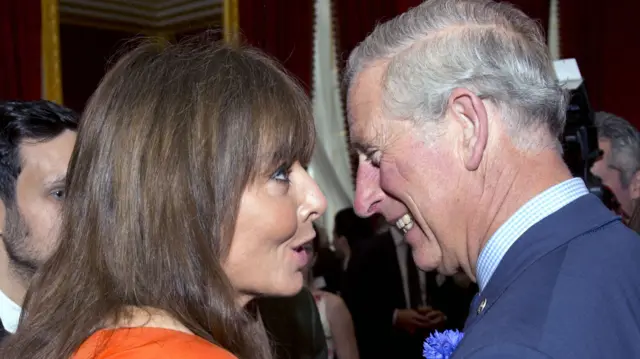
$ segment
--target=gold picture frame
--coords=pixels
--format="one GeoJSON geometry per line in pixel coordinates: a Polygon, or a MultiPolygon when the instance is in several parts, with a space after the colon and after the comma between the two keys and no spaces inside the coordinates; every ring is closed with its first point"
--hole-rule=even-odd
{"type": "Polygon", "coordinates": [[[41,0],[41,58],[42,93],[42,98],[54,102],[61,104],[63,100],[62,91],[60,36],[59,0],[41,0]]]}
{"type": "MultiPolygon", "coordinates": [[[[61,65],[60,30],[60,0],[41,0],[41,56],[42,94],[42,98],[51,101],[62,104],[63,100],[61,65]]],[[[239,40],[239,17],[238,2],[241,0],[223,0],[223,22],[224,40],[229,43],[233,44],[237,44],[239,40]]],[[[173,34],[169,33],[167,28],[167,30],[154,35],[163,37],[168,39],[172,38],[173,34]]]]}

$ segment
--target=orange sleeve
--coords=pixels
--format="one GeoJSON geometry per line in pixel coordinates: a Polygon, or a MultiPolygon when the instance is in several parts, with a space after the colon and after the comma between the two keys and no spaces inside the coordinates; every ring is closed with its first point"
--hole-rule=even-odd
{"type": "Polygon", "coordinates": [[[100,330],[86,340],[71,359],[237,359],[236,357],[224,349],[196,336],[173,330],[157,328],[122,328],[113,330],[100,330]]]}

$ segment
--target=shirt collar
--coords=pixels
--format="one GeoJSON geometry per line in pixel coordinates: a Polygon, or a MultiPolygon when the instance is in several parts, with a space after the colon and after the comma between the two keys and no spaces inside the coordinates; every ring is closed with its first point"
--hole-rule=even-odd
{"type": "Polygon", "coordinates": [[[486,243],[479,256],[476,269],[478,284],[481,291],[485,288],[500,262],[511,246],[530,228],[537,223],[578,198],[589,193],[587,188],[581,178],[574,178],[553,186],[534,197],[519,209],[504,223],[498,229],[486,243]]]}
{"type": "Polygon", "coordinates": [[[21,312],[21,307],[10,299],[10,298],[1,291],[0,292],[0,319],[6,331],[11,333],[15,333],[17,328],[21,312]]]}

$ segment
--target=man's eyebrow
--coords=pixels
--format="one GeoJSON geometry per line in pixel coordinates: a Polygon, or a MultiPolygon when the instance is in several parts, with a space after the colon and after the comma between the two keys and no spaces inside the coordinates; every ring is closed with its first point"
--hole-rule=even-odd
{"type": "Polygon", "coordinates": [[[355,151],[359,153],[366,153],[372,147],[363,144],[360,142],[356,140],[357,141],[351,142],[350,147],[352,151],[355,151]]]}
{"type": "Polygon", "coordinates": [[[351,137],[350,144],[350,149],[357,151],[366,155],[370,155],[371,153],[376,151],[379,149],[377,144],[381,142],[381,135],[377,130],[372,139],[366,141],[359,137],[351,137]]]}

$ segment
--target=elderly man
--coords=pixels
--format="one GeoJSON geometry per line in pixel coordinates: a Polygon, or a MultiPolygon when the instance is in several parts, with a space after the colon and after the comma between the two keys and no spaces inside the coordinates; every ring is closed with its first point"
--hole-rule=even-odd
{"type": "Polygon", "coordinates": [[[29,102],[14,101],[0,103],[0,235],[2,240],[0,246],[0,339],[9,333],[15,332],[20,315],[22,302],[32,276],[39,266],[49,258],[56,242],[59,210],[65,195],[65,181],[68,165],[75,142],[78,122],[77,115],[72,111],[49,101],[37,101],[29,102]]]}
{"type": "Polygon", "coordinates": [[[606,112],[596,112],[595,121],[598,131],[598,138],[599,146],[603,153],[602,157],[592,165],[591,172],[602,180],[602,183],[610,189],[620,204],[621,209],[624,215],[631,216],[635,200],[640,197],[640,134],[636,128],[624,119],[606,112]]]}
{"type": "Polygon", "coordinates": [[[465,336],[453,357],[457,358],[640,358],[640,237],[623,225],[585,186],[581,179],[572,177],[562,158],[558,139],[564,128],[566,98],[557,81],[542,34],[535,22],[509,4],[482,0],[429,0],[379,27],[350,54],[347,73],[350,133],[353,146],[360,153],[354,209],[363,217],[378,212],[404,232],[418,266],[425,270],[435,269],[448,276],[461,269],[479,285],[480,290],[465,326],[465,336]]]}

